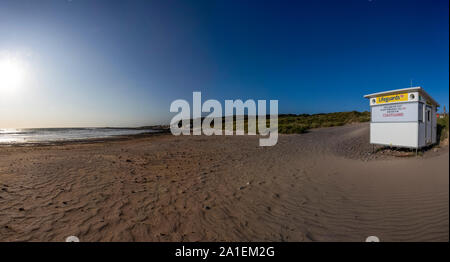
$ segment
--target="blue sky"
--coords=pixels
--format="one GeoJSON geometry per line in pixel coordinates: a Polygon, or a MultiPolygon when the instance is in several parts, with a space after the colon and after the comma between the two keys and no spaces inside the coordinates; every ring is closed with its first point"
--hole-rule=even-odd
{"type": "Polygon", "coordinates": [[[279,99],[279,113],[313,113],[369,109],[368,102],[362,96],[367,93],[409,87],[412,79],[414,86],[420,85],[440,103],[448,108],[449,100],[449,1],[396,1],[392,0],[318,1],[218,1],[186,0],[180,1],[32,0],[1,0],[0,5],[0,59],[8,57],[19,61],[23,79],[19,87],[12,91],[0,86],[0,127],[127,126],[134,126],[168,123],[173,114],[169,113],[170,102],[181,98],[191,101],[193,91],[202,91],[203,100],[213,98],[222,102],[226,99],[279,99]]]}

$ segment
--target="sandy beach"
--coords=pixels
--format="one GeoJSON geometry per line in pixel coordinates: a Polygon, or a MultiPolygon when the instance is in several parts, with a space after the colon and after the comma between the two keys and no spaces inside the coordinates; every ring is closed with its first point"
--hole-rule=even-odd
{"type": "Polygon", "coordinates": [[[449,153],[448,146],[426,152],[422,157],[394,157],[371,153],[368,123],[317,129],[304,134],[292,135],[281,135],[275,147],[259,147],[257,136],[173,136],[169,134],[142,136],[137,138],[97,143],[80,143],[46,146],[0,146],[0,241],[64,241],[67,236],[75,235],[82,241],[363,241],[369,236],[377,236],[382,241],[449,241],[449,153]]]}

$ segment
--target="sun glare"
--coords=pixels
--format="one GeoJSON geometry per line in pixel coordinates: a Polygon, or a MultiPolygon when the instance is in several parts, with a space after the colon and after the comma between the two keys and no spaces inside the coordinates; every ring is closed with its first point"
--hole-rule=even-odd
{"type": "Polygon", "coordinates": [[[0,58],[0,91],[5,92],[10,92],[15,90],[20,87],[23,83],[25,75],[25,68],[19,60],[15,58],[0,58]]]}

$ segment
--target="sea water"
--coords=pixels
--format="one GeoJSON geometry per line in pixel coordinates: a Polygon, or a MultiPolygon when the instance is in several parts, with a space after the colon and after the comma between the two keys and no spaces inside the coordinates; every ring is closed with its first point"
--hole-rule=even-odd
{"type": "Polygon", "coordinates": [[[25,129],[0,129],[0,144],[32,143],[46,143],[68,141],[73,141],[90,139],[107,138],[116,136],[133,135],[145,133],[152,133],[159,132],[158,130],[148,129],[117,128],[27,128],[25,129]]]}

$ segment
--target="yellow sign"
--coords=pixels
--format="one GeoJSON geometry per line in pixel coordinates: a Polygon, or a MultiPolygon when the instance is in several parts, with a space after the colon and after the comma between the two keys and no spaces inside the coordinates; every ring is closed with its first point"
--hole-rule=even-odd
{"type": "Polygon", "coordinates": [[[391,103],[396,102],[408,101],[408,94],[406,93],[401,93],[403,94],[398,94],[386,96],[377,97],[376,99],[376,103],[379,104],[391,103]]]}

